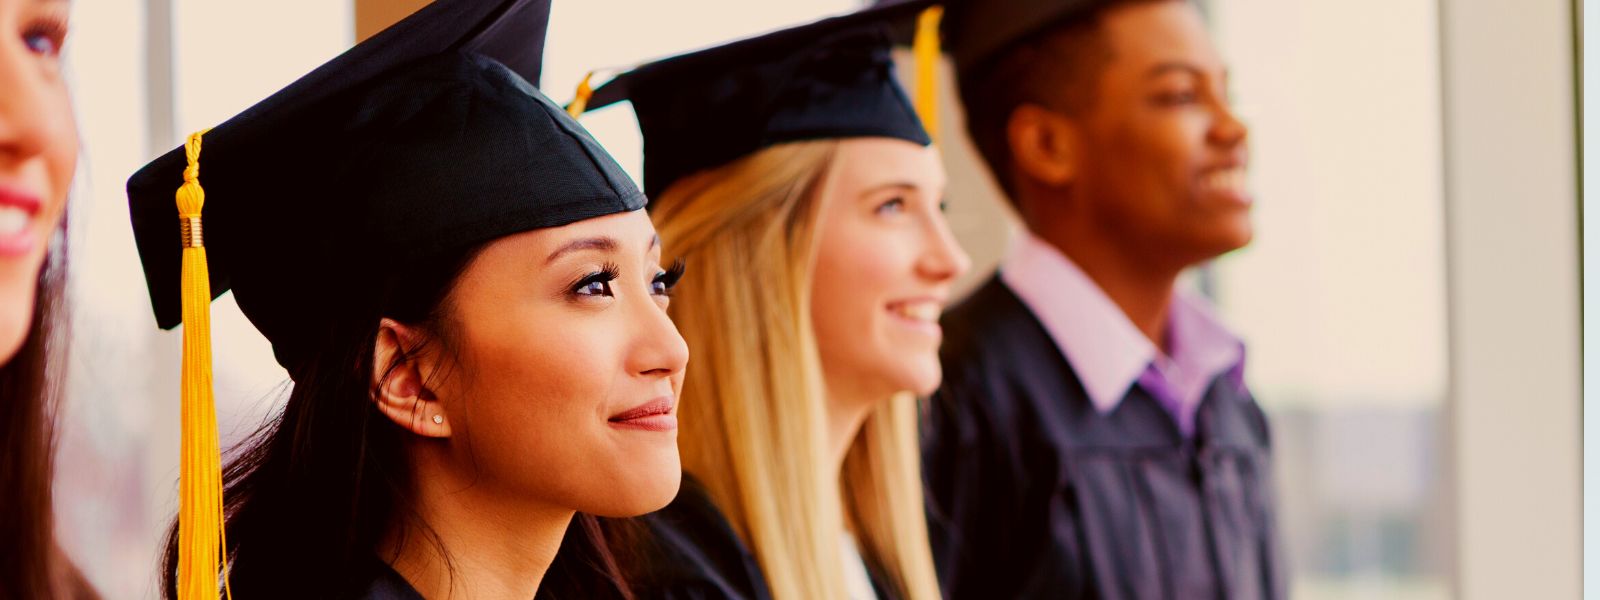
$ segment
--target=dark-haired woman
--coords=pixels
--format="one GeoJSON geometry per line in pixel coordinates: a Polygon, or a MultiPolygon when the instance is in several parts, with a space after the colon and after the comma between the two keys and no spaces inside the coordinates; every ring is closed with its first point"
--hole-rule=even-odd
{"type": "Polygon", "coordinates": [[[78,153],[76,128],[59,60],[68,25],[68,3],[31,0],[0,0],[0,169],[0,598],[57,598],[93,596],[54,541],[51,499],[53,408],[60,386],[63,333],[61,307],[64,280],[63,215],[78,153]]]}
{"type": "MultiPolygon", "coordinates": [[[[213,293],[229,289],[243,312],[270,342],[294,383],[283,411],[225,467],[226,576],[233,598],[502,598],[627,596],[604,532],[591,516],[628,517],[658,509],[672,500],[680,479],[674,411],[688,352],[666,312],[668,292],[682,271],[659,265],[661,249],[639,191],[614,162],[567,114],[534,89],[549,0],[440,0],[142,170],[129,181],[131,213],[158,321],[168,327],[193,318],[180,311],[180,254],[204,246],[213,293]],[[583,568],[544,577],[574,518],[589,536],[573,551],[583,568]],[[204,190],[203,238],[172,201],[180,184],[188,195],[204,190]]],[[[178,584],[214,585],[214,572],[183,578],[176,527],[165,572],[169,598],[178,584]]]]}

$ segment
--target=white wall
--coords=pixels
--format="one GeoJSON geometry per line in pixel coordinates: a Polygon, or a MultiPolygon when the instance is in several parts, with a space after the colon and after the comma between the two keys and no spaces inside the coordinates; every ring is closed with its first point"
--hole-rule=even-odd
{"type": "Polygon", "coordinates": [[[1441,3],[1444,68],[1447,203],[1450,270],[1452,393],[1458,471],[1459,581],[1463,599],[1570,598],[1579,594],[1580,466],[1579,281],[1573,16],[1568,2],[1497,2],[1446,0],[1441,3]]]}

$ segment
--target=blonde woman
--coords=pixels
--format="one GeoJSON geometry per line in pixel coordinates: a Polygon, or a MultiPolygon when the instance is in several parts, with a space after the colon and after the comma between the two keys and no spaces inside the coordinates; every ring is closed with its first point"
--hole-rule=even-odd
{"type": "Polygon", "coordinates": [[[670,311],[696,358],[683,389],[680,444],[686,476],[680,495],[667,509],[647,518],[654,549],[632,582],[642,598],[939,598],[929,550],[916,442],[917,395],[932,392],[940,382],[938,316],[968,259],[955,242],[940,211],[945,175],[926,131],[893,77],[888,24],[914,14],[920,5],[899,5],[790,29],[651,64],[626,73],[595,93],[593,105],[632,100],[645,137],[645,184],[654,220],[669,254],[695,263],[697,277],[680,285],[670,311]]]}

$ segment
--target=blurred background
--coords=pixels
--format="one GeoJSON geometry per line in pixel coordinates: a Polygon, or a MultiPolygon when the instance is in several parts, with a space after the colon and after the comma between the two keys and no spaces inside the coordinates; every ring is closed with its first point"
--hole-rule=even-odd
{"type": "MultiPolygon", "coordinates": [[[[1296,599],[1571,598],[1580,590],[1580,274],[1577,79],[1578,7],[1566,1],[1478,2],[1467,0],[1200,0],[1232,72],[1232,93],[1251,128],[1257,235],[1252,245],[1194,273],[1193,284],[1212,297],[1249,345],[1248,380],[1273,420],[1283,522],[1292,556],[1296,599]]],[[[67,55],[86,150],[72,208],[74,342],[58,469],[59,528],[69,551],[107,598],[155,598],[156,550],[176,507],[179,336],[156,330],[127,220],[124,179],[148,159],[177,145],[184,133],[217,124],[415,8],[425,0],[73,0],[73,35],[67,55]]],[[[857,8],[861,0],[631,0],[556,1],[542,87],[562,103],[589,69],[614,68],[857,8]]],[[[248,434],[276,410],[287,385],[266,344],[225,296],[215,304],[216,382],[224,446],[248,434]]],[[[992,270],[1015,227],[961,131],[959,110],[946,70],[946,148],[952,225],[976,262],[969,285],[992,270]]],[[[628,106],[588,114],[583,122],[634,175],[640,172],[640,138],[628,106]]]]}

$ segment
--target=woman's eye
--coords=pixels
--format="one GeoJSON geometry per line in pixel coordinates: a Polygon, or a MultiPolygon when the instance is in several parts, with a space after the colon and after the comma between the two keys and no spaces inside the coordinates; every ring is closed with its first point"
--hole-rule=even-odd
{"type": "Polygon", "coordinates": [[[651,282],[651,291],[653,295],[669,296],[682,277],[686,269],[686,263],[680,258],[669,269],[658,272],[651,282]]]}
{"type": "Polygon", "coordinates": [[[618,278],[618,270],[614,267],[608,266],[601,271],[590,274],[579,281],[572,287],[572,294],[580,296],[590,296],[594,297],[605,296],[614,296],[611,283],[618,278]]]}
{"type": "Polygon", "coordinates": [[[905,207],[905,199],[897,197],[881,204],[876,207],[875,212],[879,214],[890,214],[902,212],[905,207]]]}
{"type": "Polygon", "coordinates": [[[53,38],[45,34],[31,33],[24,36],[23,40],[29,51],[42,56],[51,57],[58,56],[60,51],[59,46],[53,38]]]}
{"type": "Polygon", "coordinates": [[[28,51],[37,55],[52,59],[59,57],[66,34],[67,28],[65,20],[47,17],[38,20],[24,32],[21,39],[28,51]]]}
{"type": "Polygon", "coordinates": [[[1189,90],[1184,91],[1158,93],[1155,98],[1156,103],[1162,106],[1181,106],[1195,104],[1199,99],[1199,95],[1195,91],[1189,90]]]}
{"type": "Polygon", "coordinates": [[[608,282],[602,281],[595,281],[584,284],[577,289],[576,293],[580,295],[599,296],[611,296],[612,293],[608,282]]]}

